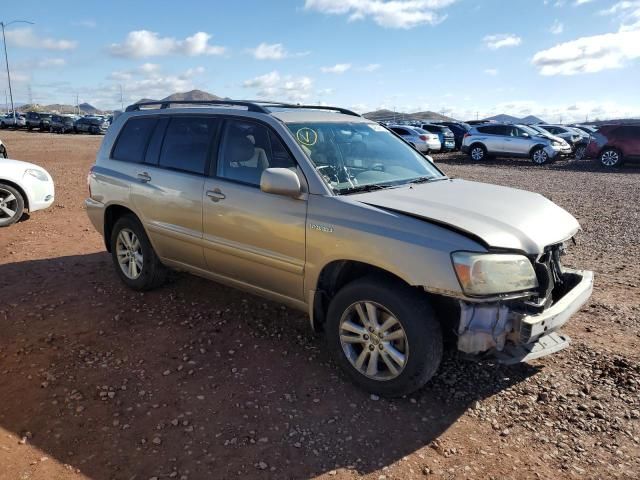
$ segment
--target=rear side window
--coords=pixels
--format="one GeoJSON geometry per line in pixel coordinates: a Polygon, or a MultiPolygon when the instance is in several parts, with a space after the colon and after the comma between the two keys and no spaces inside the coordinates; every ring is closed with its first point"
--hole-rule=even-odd
{"type": "Polygon", "coordinates": [[[217,128],[218,120],[210,117],[173,117],[170,121],[165,134],[159,161],[161,167],[180,170],[191,173],[204,174],[211,144],[217,128]]]}
{"type": "Polygon", "coordinates": [[[624,139],[631,139],[640,140],[640,126],[623,126],[616,129],[614,133],[617,138],[624,139]]]}
{"type": "Polygon", "coordinates": [[[489,134],[499,134],[499,133],[496,126],[480,126],[482,127],[477,127],[477,130],[482,133],[489,134]]]}
{"type": "Polygon", "coordinates": [[[409,133],[406,129],[400,128],[392,128],[392,132],[393,131],[399,135],[409,135],[409,133]]]}
{"type": "MultiPolygon", "coordinates": [[[[133,118],[127,121],[119,135],[112,153],[112,158],[121,161],[136,163],[142,163],[144,159],[145,150],[150,136],[158,120],[153,117],[142,117],[140,118],[133,118]]],[[[77,123],[85,123],[86,119],[82,119],[77,123]]]]}

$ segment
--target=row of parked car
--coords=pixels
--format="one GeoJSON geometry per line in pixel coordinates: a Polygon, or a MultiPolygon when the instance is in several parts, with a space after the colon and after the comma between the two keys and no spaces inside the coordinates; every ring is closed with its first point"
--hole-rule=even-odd
{"type": "Polygon", "coordinates": [[[423,153],[461,151],[468,154],[473,161],[481,161],[489,157],[512,157],[530,158],[534,163],[542,165],[560,158],[573,158],[580,160],[587,158],[598,159],[603,167],[619,167],[623,162],[640,159],[640,125],[611,125],[598,127],[578,124],[569,125],[547,124],[536,124],[532,125],[479,121],[469,123],[449,121],[428,123],[414,122],[403,124],[386,124],[387,128],[399,135],[423,153]]]}
{"type": "Polygon", "coordinates": [[[22,128],[26,129],[30,131],[36,129],[40,131],[45,131],[53,133],[81,133],[104,134],[110,126],[111,121],[111,117],[96,115],[79,116],[75,115],[66,115],[38,112],[16,113],[14,117],[14,113],[8,113],[0,118],[0,129],[13,128],[17,129],[22,128]]]}

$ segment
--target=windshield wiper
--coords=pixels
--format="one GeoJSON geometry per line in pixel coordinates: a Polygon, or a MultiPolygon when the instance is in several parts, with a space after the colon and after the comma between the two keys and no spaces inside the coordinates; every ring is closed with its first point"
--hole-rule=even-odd
{"type": "Polygon", "coordinates": [[[419,177],[408,182],[410,184],[414,184],[427,183],[427,182],[443,180],[447,179],[447,177],[446,176],[438,177],[422,176],[424,177],[419,177]]]}
{"type": "Polygon", "coordinates": [[[337,190],[338,194],[347,194],[368,192],[390,188],[394,187],[396,185],[386,184],[369,184],[365,185],[361,185],[337,190]]]}

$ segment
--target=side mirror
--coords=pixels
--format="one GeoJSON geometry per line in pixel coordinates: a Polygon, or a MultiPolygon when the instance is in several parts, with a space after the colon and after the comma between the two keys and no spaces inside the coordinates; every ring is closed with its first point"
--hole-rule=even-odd
{"type": "Polygon", "coordinates": [[[262,192],[293,197],[298,197],[301,192],[301,186],[299,178],[296,173],[286,168],[266,168],[261,175],[260,188],[262,192]]]}

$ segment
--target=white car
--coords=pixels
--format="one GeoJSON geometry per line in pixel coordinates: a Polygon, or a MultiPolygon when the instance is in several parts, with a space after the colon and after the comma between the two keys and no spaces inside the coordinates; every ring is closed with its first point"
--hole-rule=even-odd
{"type": "Polygon", "coordinates": [[[32,212],[48,208],[54,201],[54,182],[49,173],[41,167],[30,163],[4,158],[0,158],[0,227],[8,226],[18,221],[22,216],[25,210],[32,212]]]}

